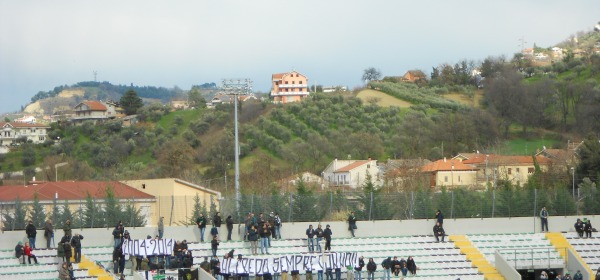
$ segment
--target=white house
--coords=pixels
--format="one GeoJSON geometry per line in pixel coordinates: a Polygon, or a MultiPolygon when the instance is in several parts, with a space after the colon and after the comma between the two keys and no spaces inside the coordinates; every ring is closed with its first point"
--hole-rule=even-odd
{"type": "Polygon", "coordinates": [[[50,127],[46,125],[40,124],[36,124],[17,122],[0,122],[0,146],[5,146],[14,145],[18,144],[18,139],[24,139],[28,142],[36,144],[42,143],[46,140],[47,136],[47,131],[50,127]]]}
{"type": "Polygon", "coordinates": [[[369,160],[342,160],[334,159],[325,169],[322,173],[323,180],[330,186],[348,187],[353,188],[358,188],[364,185],[368,176],[370,176],[373,184],[379,185],[380,171],[377,165],[377,160],[367,159],[369,160]]]}

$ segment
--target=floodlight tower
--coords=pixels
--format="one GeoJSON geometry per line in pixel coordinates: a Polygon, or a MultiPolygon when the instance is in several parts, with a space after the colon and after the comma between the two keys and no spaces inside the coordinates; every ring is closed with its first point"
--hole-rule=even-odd
{"type": "Polygon", "coordinates": [[[235,180],[234,178],[235,185],[236,213],[239,220],[240,217],[240,202],[241,198],[239,180],[239,156],[240,152],[239,147],[238,122],[238,103],[239,95],[248,95],[252,94],[252,81],[249,79],[222,79],[222,90],[228,95],[234,95],[234,134],[235,142],[234,146],[235,166],[235,180]]]}

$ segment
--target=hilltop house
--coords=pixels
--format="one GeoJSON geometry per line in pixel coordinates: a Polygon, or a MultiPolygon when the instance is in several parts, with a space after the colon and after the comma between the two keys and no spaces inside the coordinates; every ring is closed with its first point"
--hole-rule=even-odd
{"type": "Polygon", "coordinates": [[[47,130],[51,128],[46,125],[41,124],[18,122],[0,122],[0,128],[2,129],[0,132],[0,146],[18,145],[19,139],[36,144],[43,143],[47,138],[47,130]]]}
{"type": "Polygon", "coordinates": [[[80,103],[74,107],[75,116],[71,118],[71,121],[75,123],[80,123],[89,120],[93,121],[95,123],[117,118],[120,113],[122,109],[118,107],[116,103],[111,102],[91,101],[85,101],[80,103]]]}
{"type": "MultiPolygon", "coordinates": [[[[470,165],[476,167],[479,171],[477,174],[477,182],[482,185],[495,182],[498,180],[505,180],[514,184],[523,185],[527,183],[528,177],[535,172],[534,156],[515,156],[491,154],[469,153],[464,153],[456,156],[452,159],[460,161],[464,164],[470,165]]],[[[549,158],[542,156],[535,156],[536,161],[541,170],[547,170],[548,166],[551,162],[549,158]]]]}
{"type": "Polygon", "coordinates": [[[329,164],[322,173],[322,176],[325,182],[330,186],[347,187],[355,189],[364,185],[367,181],[367,177],[370,176],[370,180],[373,184],[380,185],[380,171],[377,165],[377,160],[373,160],[369,158],[368,160],[340,160],[336,159],[329,164]]]}
{"type": "Polygon", "coordinates": [[[466,164],[457,159],[453,159],[447,160],[445,157],[444,159],[438,160],[425,165],[421,168],[421,172],[429,175],[430,187],[446,186],[448,187],[465,186],[471,186],[476,185],[477,181],[476,178],[478,169],[474,166],[466,164]]]}
{"type": "Polygon", "coordinates": [[[415,83],[421,81],[423,81],[427,79],[426,75],[420,70],[409,70],[402,76],[403,80],[407,82],[411,82],[415,83]]]}
{"type": "Polygon", "coordinates": [[[284,103],[297,102],[308,96],[309,96],[308,85],[308,81],[307,77],[295,71],[287,73],[278,73],[272,75],[272,87],[270,95],[274,103],[284,103]]]}

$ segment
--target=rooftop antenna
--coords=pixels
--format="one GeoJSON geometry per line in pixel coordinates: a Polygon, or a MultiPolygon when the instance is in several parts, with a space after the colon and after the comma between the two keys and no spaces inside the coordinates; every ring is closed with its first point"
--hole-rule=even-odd
{"type": "Polygon", "coordinates": [[[97,72],[95,69],[93,72],[94,78],[94,82],[97,82],[97,72]]]}

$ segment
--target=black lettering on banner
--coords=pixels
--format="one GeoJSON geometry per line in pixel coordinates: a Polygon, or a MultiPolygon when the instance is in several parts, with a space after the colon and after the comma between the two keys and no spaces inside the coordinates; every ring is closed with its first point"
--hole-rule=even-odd
{"type": "Polygon", "coordinates": [[[142,242],[138,244],[140,245],[135,247],[138,247],[139,251],[139,253],[135,255],[147,255],[146,246],[146,241],[145,239],[140,241],[142,242]]]}
{"type": "Polygon", "coordinates": [[[309,261],[310,269],[311,271],[316,270],[318,270],[318,257],[313,255],[314,256],[311,256],[309,261]]]}
{"type": "Polygon", "coordinates": [[[241,259],[242,267],[242,271],[244,272],[241,272],[246,274],[249,273],[249,268],[248,270],[249,263],[249,259],[245,258],[241,259]]]}
{"type": "Polygon", "coordinates": [[[307,270],[312,270],[311,265],[311,260],[312,256],[308,255],[309,256],[303,256],[303,266],[302,270],[306,271],[307,270]]]}
{"type": "Polygon", "coordinates": [[[150,240],[149,244],[151,251],[151,255],[157,255],[157,244],[156,240],[152,239],[153,240],[150,240]]]}
{"type": "Polygon", "coordinates": [[[290,256],[285,256],[286,269],[283,269],[289,271],[294,270],[293,267],[294,260],[294,256],[292,255],[290,256]]]}
{"type": "Polygon", "coordinates": [[[330,261],[331,267],[332,269],[339,268],[339,263],[338,254],[336,253],[330,255],[330,261]]]}
{"type": "Polygon", "coordinates": [[[358,262],[359,264],[358,258],[358,254],[356,253],[352,253],[351,261],[351,265],[354,267],[358,267],[358,262]]]}
{"type": "Polygon", "coordinates": [[[302,270],[302,266],[303,260],[304,259],[302,255],[296,255],[295,257],[294,266],[294,270],[302,270]]]}
{"type": "Polygon", "coordinates": [[[269,263],[270,259],[263,259],[263,263],[261,269],[261,271],[264,273],[262,274],[271,273],[271,269],[268,268],[270,268],[269,263]]]}
{"type": "Polygon", "coordinates": [[[259,259],[255,259],[255,270],[256,274],[260,275],[264,274],[263,269],[263,262],[267,260],[259,259]]]}
{"type": "Polygon", "coordinates": [[[274,258],[273,260],[273,264],[272,269],[273,267],[273,273],[280,273],[282,270],[282,264],[280,260],[280,258],[274,258]]]}
{"type": "Polygon", "coordinates": [[[163,255],[165,254],[164,245],[164,240],[160,239],[158,240],[157,241],[158,253],[159,255],[163,255]]]}
{"type": "Polygon", "coordinates": [[[121,248],[123,254],[125,255],[129,255],[128,242],[128,240],[124,240],[121,248]]]}
{"type": "Polygon", "coordinates": [[[139,249],[140,244],[139,240],[133,240],[133,255],[138,256],[140,255],[140,247],[139,249]]]}

